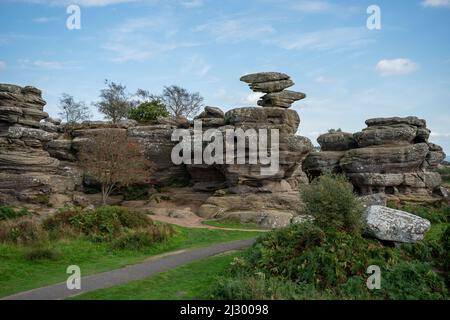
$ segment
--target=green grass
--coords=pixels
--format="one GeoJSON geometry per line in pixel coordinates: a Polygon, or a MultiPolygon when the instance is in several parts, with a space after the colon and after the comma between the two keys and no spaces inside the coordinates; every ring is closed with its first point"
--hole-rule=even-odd
{"type": "Polygon", "coordinates": [[[256,237],[259,233],[254,232],[199,229],[192,229],[174,226],[177,234],[168,241],[142,250],[112,250],[110,245],[106,243],[96,243],[86,239],[68,240],[63,240],[52,243],[52,247],[59,253],[59,260],[46,260],[30,261],[26,259],[27,248],[14,245],[0,244],[0,297],[40,287],[65,281],[67,279],[66,268],[70,265],[77,265],[81,267],[82,276],[111,270],[140,262],[151,256],[182,249],[212,245],[212,244],[256,237]]]}
{"type": "Polygon", "coordinates": [[[236,219],[232,219],[226,218],[224,219],[206,220],[202,221],[203,224],[211,226],[224,228],[235,229],[239,229],[258,230],[265,230],[258,225],[254,223],[242,223],[238,220],[236,219]]]}
{"type": "Polygon", "coordinates": [[[430,229],[425,235],[425,240],[436,240],[440,239],[442,235],[445,230],[449,225],[448,223],[432,223],[430,229]]]}
{"type": "Polygon", "coordinates": [[[184,265],[163,273],[141,280],[128,283],[110,288],[98,290],[80,295],[72,298],[82,300],[109,300],[113,299],[118,300],[176,300],[181,299],[185,300],[202,299],[206,299],[210,298],[210,289],[220,275],[227,271],[228,267],[235,257],[239,255],[238,251],[219,255],[184,265]]]}

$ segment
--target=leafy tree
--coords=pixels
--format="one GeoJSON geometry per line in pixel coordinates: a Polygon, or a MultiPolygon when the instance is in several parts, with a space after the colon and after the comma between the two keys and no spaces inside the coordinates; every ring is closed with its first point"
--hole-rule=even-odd
{"type": "Polygon", "coordinates": [[[153,121],[160,117],[167,117],[170,115],[166,108],[164,104],[157,100],[153,100],[153,101],[141,103],[138,107],[131,109],[128,116],[131,119],[141,122],[153,121]]]}
{"type": "Polygon", "coordinates": [[[359,230],[361,226],[361,218],[363,211],[362,206],[357,196],[353,191],[353,186],[345,176],[327,173],[317,178],[309,185],[303,186],[300,191],[302,200],[305,204],[306,213],[315,217],[315,220],[320,227],[342,230],[355,231],[359,230]]]}
{"type": "Polygon", "coordinates": [[[80,150],[80,162],[83,167],[86,174],[92,177],[101,184],[102,198],[103,204],[105,205],[109,196],[117,187],[128,186],[133,183],[144,183],[149,182],[152,169],[152,164],[144,157],[138,144],[129,139],[124,131],[120,130],[103,130],[96,133],[80,150]]]}
{"type": "Polygon", "coordinates": [[[58,114],[66,123],[71,124],[90,119],[91,114],[89,109],[83,101],[76,102],[72,96],[64,92],[59,100],[59,104],[58,106],[60,110],[58,114]]]}
{"type": "Polygon", "coordinates": [[[112,123],[116,123],[127,116],[130,110],[133,106],[133,102],[130,95],[126,90],[126,86],[105,80],[106,88],[101,90],[100,97],[100,101],[95,104],[100,112],[105,115],[107,119],[111,119],[112,123]]]}
{"type": "Polygon", "coordinates": [[[160,96],[154,97],[162,102],[167,108],[170,113],[176,117],[184,116],[190,118],[196,115],[200,111],[203,106],[203,97],[197,92],[191,93],[187,90],[183,88],[178,86],[172,85],[164,88],[163,92],[160,96]]]}

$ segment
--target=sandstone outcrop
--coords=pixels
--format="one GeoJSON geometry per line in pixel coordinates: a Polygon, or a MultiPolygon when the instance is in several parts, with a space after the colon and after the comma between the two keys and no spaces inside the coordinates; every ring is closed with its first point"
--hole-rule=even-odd
{"type": "Polygon", "coordinates": [[[19,201],[31,202],[35,201],[42,202],[50,201],[50,195],[69,193],[74,190],[79,177],[73,172],[64,169],[64,164],[54,157],[46,150],[46,146],[59,136],[58,131],[57,121],[48,118],[48,114],[42,110],[46,102],[41,98],[41,91],[33,87],[21,87],[13,85],[1,84],[0,89],[0,203],[9,204],[19,201]],[[47,120],[42,122],[43,118],[47,120]]]}
{"type": "Polygon", "coordinates": [[[353,134],[339,132],[321,135],[318,139],[323,151],[310,153],[304,162],[304,168],[311,180],[324,172],[346,173],[358,191],[363,195],[369,195],[375,193],[386,193],[392,195],[420,195],[421,200],[427,196],[431,197],[441,184],[441,178],[438,172],[433,171],[444,159],[445,155],[441,147],[429,142],[430,131],[426,126],[426,121],[415,117],[380,118],[370,119],[366,121],[368,127],[360,132],[353,134]]]}

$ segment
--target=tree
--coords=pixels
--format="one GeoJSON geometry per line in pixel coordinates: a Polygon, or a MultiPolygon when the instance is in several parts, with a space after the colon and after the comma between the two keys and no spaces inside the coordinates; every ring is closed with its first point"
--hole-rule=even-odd
{"type": "Polygon", "coordinates": [[[110,194],[118,187],[125,187],[135,183],[146,183],[150,182],[150,178],[153,167],[151,162],[145,159],[139,145],[126,136],[126,131],[110,129],[99,131],[83,145],[80,151],[80,162],[84,169],[85,174],[89,175],[101,184],[102,196],[102,202],[105,205],[110,194]]]}
{"type": "Polygon", "coordinates": [[[58,114],[66,123],[71,124],[83,121],[89,119],[91,114],[89,109],[83,101],[76,102],[72,96],[66,93],[63,93],[60,98],[58,108],[59,106],[60,111],[58,114]]]}
{"type": "Polygon", "coordinates": [[[190,93],[185,89],[178,86],[172,85],[164,88],[163,92],[159,97],[154,97],[161,101],[173,115],[177,117],[184,116],[190,118],[196,115],[200,110],[203,106],[203,98],[198,92],[194,93],[190,93]]]}
{"type": "Polygon", "coordinates": [[[130,94],[126,90],[126,86],[105,80],[106,88],[101,90],[100,97],[101,100],[95,104],[100,112],[104,114],[107,119],[111,119],[112,123],[116,123],[122,119],[127,117],[129,111],[133,106],[133,101],[131,101],[130,94]]]}
{"type": "Polygon", "coordinates": [[[142,103],[138,106],[130,110],[128,117],[139,122],[145,122],[157,120],[158,117],[168,117],[169,113],[166,108],[164,104],[163,104],[158,100],[153,100],[151,101],[142,103]]]}

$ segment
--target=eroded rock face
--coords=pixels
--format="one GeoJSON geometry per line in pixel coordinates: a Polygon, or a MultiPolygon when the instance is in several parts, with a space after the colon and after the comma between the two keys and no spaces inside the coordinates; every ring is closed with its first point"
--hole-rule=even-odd
{"type": "Polygon", "coordinates": [[[446,156],[441,147],[429,142],[430,131],[426,126],[426,121],[415,117],[395,117],[370,119],[366,121],[367,128],[351,136],[347,133],[333,133],[320,136],[318,140],[322,148],[322,152],[310,153],[302,165],[310,178],[314,178],[325,172],[341,172],[346,174],[359,192],[363,195],[368,195],[376,193],[385,193],[397,196],[406,195],[410,198],[416,196],[421,199],[427,196],[432,197],[434,191],[438,191],[441,181],[440,175],[432,170],[438,166],[446,156]],[[332,152],[327,150],[342,150],[340,154],[336,151],[332,152]]]}
{"type": "Polygon", "coordinates": [[[64,169],[64,164],[54,157],[46,149],[46,145],[59,137],[57,121],[48,118],[48,114],[42,110],[46,103],[41,96],[41,91],[33,87],[23,87],[5,84],[0,84],[0,203],[9,204],[19,201],[32,201],[39,196],[47,196],[50,200],[50,196],[54,195],[52,199],[61,198],[55,195],[69,193],[74,190],[80,177],[64,169]],[[49,119],[45,122],[40,121],[44,119],[49,119]]]}
{"type": "Polygon", "coordinates": [[[404,243],[412,243],[423,240],[425,234],[429,229],[431,225],[429,221],[425,219],[403,211],[396,210],[389,208],[375,205],[368,208],[363,215],[363,219],[366,234],[374,237],[380,240],[404,243]]]}

